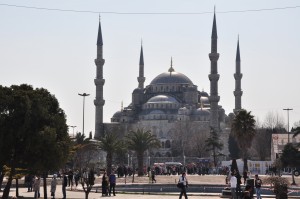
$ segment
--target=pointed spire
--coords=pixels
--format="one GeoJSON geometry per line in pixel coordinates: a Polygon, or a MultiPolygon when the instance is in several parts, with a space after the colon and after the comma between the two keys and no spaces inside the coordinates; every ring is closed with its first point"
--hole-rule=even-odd
{"type": "Polygon", "coordinates": [[[100,15],[99,16],[99,24],[98,33],[97,46],[103,46],[102,33],[101,28],[100,15]]]}
{"type": "Polygon", "coordinates": [[[171,76],[171,73],[175,71],[173,67],[173,63],[172,58],[171,56],[171,66],[168,71],[168,73],[169,71],[171,76]]]}
{"type": "Polygon", "coordinates": [[[217,32],[216,19],[215,10],[215,6],[214,9],[214,16],[213,23],[212,32],[212,36],[210,37],[215,38],[217,39],[217,32]]]}
{"type": "Polygon", "coordinates": [[[141,43],[141,47],[140,56],[140,60],[139,65],[144,65],[143,51],[142,41],[141,43]]]}
{"type": "Polygon", "coordinates": [[[237,48],[236,57],[236,61],[240,61],[240,54],[239,41],[239,35],[238,37],[237,48]]]}
{"type": "Polygon", "coordinates": [[[123,111],[123,99],[121,102],[121,111],[123,111]]]}

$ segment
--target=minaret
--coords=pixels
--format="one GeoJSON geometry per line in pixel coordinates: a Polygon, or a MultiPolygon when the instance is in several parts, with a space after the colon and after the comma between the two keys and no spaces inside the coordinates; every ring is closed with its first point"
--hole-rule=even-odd
{"type": "Polygon", "coordinates": [[[220,99],[218,95],[218,84],[219,76],[217,66],[217,62],[219,58],[219,54],[217,51],[217,34],[216,19],[215,12],[214,10],[214,15],[212,31],[211,40],[211,53],[209,53],[209,57],[211,62],[211,71],[208,77],[209,77],[210,83],[210,94],[209,98],[210,104],[210,125],[215,131],[219,132],[218,107],[218,103],[220,99]]]}
{"type": "Polygon", "coordinates": [[[137,78],[138,82],[139,83],[138,88],[143,89],[144,89],[144,84],[145,80],[144,73],[144,63],[143,50],[143,46],[141,45],[140,57],[139,66],[139,77],[137,78]]]}
{"type": "Polygon", "coordinates": [[[101,26],[100,19],[99,22],[98,36],[97,43],[97,58],[95,59],[96,69],[96,79],[94,79],[95,87],[96,85],[96,97],[94,101],[95,109],[95,136],[94,134],[95,139],[99,139],[100,137],[104,135],[103,114],[103,107],[105,103],[105,101],[103,98],[103,88],[105,81],[103,78],[103,66],[105,62],[103,58],[103,44],[101,26]]]}
{"type": "Polygon", "coordinates": [[[236,61],[236,73],[234,74],[235,82],[235,91],[233,92],[235,97],[235,106],[234,113],[235,113],[242,109],[241,104],[241,97],[243,93],[243,91],[241,89],[241,81],[243,74],[242,76],[241,69],[240,51],[239,46],[239,38],[237,44],[236,61]]]}

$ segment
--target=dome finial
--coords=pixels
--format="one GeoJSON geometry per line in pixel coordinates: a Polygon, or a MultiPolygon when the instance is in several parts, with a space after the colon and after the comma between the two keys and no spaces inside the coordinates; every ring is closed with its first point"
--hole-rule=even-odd
{"type": "Polygon", "coordinates": [[[172,58],[171,56],[171,66],[168,71],[169,73],[170,71],[170,75],[171,77],[171,73],[175,71],[173,67],[173,63],[172,58]]]}

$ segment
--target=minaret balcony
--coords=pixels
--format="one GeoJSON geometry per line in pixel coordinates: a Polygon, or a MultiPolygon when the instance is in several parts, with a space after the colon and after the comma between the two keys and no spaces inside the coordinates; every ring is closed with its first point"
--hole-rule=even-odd
{"type": "Polygon", "coordinates": [[[137,77],[138,82],[145,82],[145,77],[137,77]]]}
{"type": "Polygon", "coordinates": [[[243,76],[243,74],[241,73],[237,74],[236,72],[234,75],[235,80],[241,80],[243,76]]]}
{"type": "Polygon", "coordinates": [[[103,66],[105,62],[105,60],[100,58],[96,58],[98,59],[95,59],[95,62],[96,66],[103,66]]]}
{"type": "Polygon", "coordinates": [[[97,106],[104,106],[105,102],[105,100],[101,99],[95,99],[94,101],[94,105],[97,106]]]}
{"type": "Polygon", "coordinates": [[[94,82],[96,86],[103,86],[105,82],[105,80],[103,79],[94,79],[94,82]]]}
{"type": "Polygon", "coordinates": [[[232,93],[234,93],[234,96],[242,96],[243,92],[244,91],[238,90],[236,90],[232,93]]]}
{"type": "Polygon", "coordinates": [[[220,96],[215,96],[211,95],[210,97],[209,95],[209,101],[212,102],[219,102],[220,98],[220,96]]]}
{"type": "Polygon", "coordinates": [[[210,81],[218,81],[220,76],[219,74],[209,74],[208,76],[210,81]]]}
{"type": "Polygon", "coordinates": [[[213,53],[209,53],[209,57],[211,61],[217,61],[219,58],[219,53],[217,53],[211,52],[213,53]]]}

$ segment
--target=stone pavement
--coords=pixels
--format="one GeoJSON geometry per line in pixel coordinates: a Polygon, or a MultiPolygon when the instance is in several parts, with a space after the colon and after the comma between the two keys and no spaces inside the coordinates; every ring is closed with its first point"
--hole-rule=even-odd
{"type": "MultiPolygon", "coordinates": [[[[112,197],[106,196],[102,197],[101,193],[95,193],[95,191],[91,191],[89,195],[89,199],[109,198],[116,199],[162,199],[160,198],[167,199],[178,199],[179,197],[179,191],[178,194],[171,193],[173,194],[154,195],[156,194],[151,195],[145,194],[146,195],[140,194],[122,194],[116,193],[116,196],[110,196],[112,197]]],[[[67,199],[84,199],[86,194],[82,191],[72,191],[68,189],[67,190],[67,199]]],[[[188,194],[189,199],[215,199],[220,198],[219,194],[213,194],[215,195],[210,194],[206,195],[200,195],[194,193],[192,194],[188,194]]],[[[19,188],[19,196],[21,196],[25,198],[33,198],[34,194],[34,192],[27,192],[27,188],[19,188]]],[[[56,199],[62,198],[62,189],[61,185],[57,185],[57,187],[55,197],[56,199]]],[[[16,189],[12,188],[10,194],[10,196],[15,196],[15,190],[16,189]]],[[[47,187],[48,193],[48,198],[50,198],[50,186],[47,187]]],[[[41,186],[41,198],[43,198],[43,189],[41,186]]]]}

